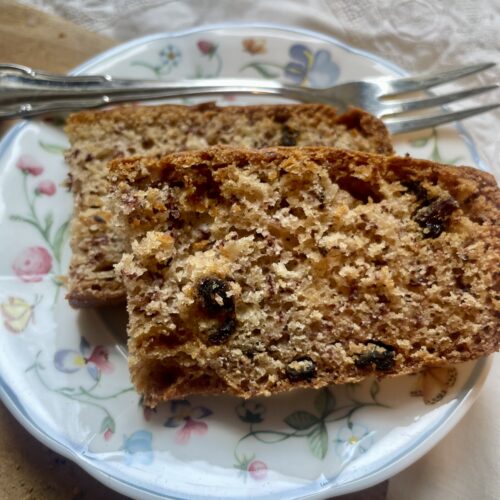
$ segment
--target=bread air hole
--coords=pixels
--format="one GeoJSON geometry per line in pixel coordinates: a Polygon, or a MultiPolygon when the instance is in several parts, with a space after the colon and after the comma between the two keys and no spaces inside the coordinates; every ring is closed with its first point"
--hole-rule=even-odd
{"type": "Polygon", "coordinates": [[[150,138],[146,138],[142,141],[141,145],[144,150],[148,150],[152,148],[155,144],[155,141],[150,138]]]}
{"type": "Polygon", "coordinates": [[[167,365],[159,364],[159,363],[149,369],[149,373],[144,373],[138,377],[149,381],[154,391],[162,390],[169,387],[177,383],[184,375],[184,370],[178,365],[174,363],[167,365]]]}
{"type": "Polygon", "coordinates": [[[382,199],[382,197],[375,186],[374,186],[368,182],[353,176],[346,176],[340,178],[335,181],[342,190],[346,191],[354,198],[363,203],[368,203],[370,199],[375,203],[379,203],[382,199]]]}
{"type": "Polygon", "coordinates": [[[141,348],[146,350],[146,352],[150,352],[154,350],[172,349],[180,346],[186,343],[190,339],[187,335],[183,333],[172,333],[168,334],[164,334],[153,337],[147,338],[141,346],[141,348]]]}

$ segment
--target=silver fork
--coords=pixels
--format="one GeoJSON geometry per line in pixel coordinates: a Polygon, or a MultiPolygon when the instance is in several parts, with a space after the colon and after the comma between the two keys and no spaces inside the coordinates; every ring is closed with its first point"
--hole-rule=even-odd
{"type": "Polygon", "coordinates": [[[268,94],[300,101],[330,104],[343,111],[352,106],[362,108],[382,119],[391,133],[395,134],[423,129],[466,118],[499,107],[500,103],[481,106],[454,112],[442,110],[430,116],[404,116],[409,112],[436,107],[498,88],[498,85],[484,86],[437,96],[430,96],[420,99],[394,99],[401,94],[421,91],[491,68],[495,63],[483,63],[428,75],[402,78],[382,77],[344,83],[333,87],[320,89],[294,86],[275,81],[242,79],[201,79],[170,82],[113,78],[109,76],[63,76],[37,71],[24,66],[9,64],[0,64],[0,119],[27,117],[53,112],[100,107],[119,102],[225,94],[268,94]]]}

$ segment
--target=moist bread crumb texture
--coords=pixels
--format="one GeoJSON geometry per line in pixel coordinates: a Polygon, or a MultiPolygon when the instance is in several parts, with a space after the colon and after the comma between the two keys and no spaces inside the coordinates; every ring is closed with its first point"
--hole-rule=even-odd
{"type": "Polygon", "coordinates": [[[215,144],[232,144],[240,147],[259,148],[270,146],[301,146],[322,145],[391,154],[392,148],[387,131],[381,121],[363,111],[353,109],[339,116],[333,108],[325,105],[311,104],[229,107],[219,108],[211,103],[193,107],[171,105],[163,106],[125,106],[102,112],[85,111],[71,115],[65,129],[71,145],[65,157],[70,167],[70,183],[74,198],[74,215],[71,228],[72,257],[68,280],[68,300],[73,307],[97,306],[125,301],[124,285],[116,278],[113,267],[130,246],[126,236],[113,227],[105,199],[110,189],[106,176],[108,160],[136,155],[158,156],[174,151],[200,149],[215,144]]]}
{"type": "Polygon", "coordinates": [[[216,147],[204,151],[173,154],[158,160],[138,158],[112,162],[110,175],[116,212],[122,214],[120,231],[135,242],[117,267],[128,294],[130,368],[134,384],[149,405],[194,393],[228,393],[244,397],[267,395],[296,388],[358,381],[372,374],[379,376],[413,373],[427,367],[470,360],[499,349],[499,191],[492,176],[467,167],[450,167],[421,160],[368,154],[328,148],[277,148],[258,151],[216,147]]]}

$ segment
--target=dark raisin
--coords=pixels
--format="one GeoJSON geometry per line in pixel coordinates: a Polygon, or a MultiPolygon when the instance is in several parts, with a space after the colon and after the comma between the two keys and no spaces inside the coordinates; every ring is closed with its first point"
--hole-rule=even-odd
{"type": "Polygon", "coordinates": [[[447,229],[451,214],[458,208],[458,204],[452,197],[443,199],[442,198],[432,201],[429,206],[424,206],[416,212],[413,218],[423,230],[423,238],[437,238],[441,233],[447,229]]]}
{"type": "Polygon", "coordinates": [[[290,111],[285,107],[277,107],[275,111],[274,120],[277,123],[285,123],[290,117],[290,111]]]}
{"type": "Polygon", "coordinates": [[[415,195],[416,198],[421,202],[420,207],[427,206],[430,202],[427,191],[420,182],[414,180],[402,181],[402,185],[407,188],[407,191],[415,195]]]}
{"type": "Polygon", "coordinates": [[[317,369],[315,363],[311,358],[307,356],[303,356],[298,358],[287,365],[286,370],[286,374],[290,381],[295,382],[293,381],[309,380],[313,378],[316,374],[317,369]]]}
{"type": "Polygon", "coordinates": [[[205,278],[198,284],[198,291],[203,301],[203,306],[209,313],[216,314],[223,312],[232,312],[235,308],[234,299],[227,295],[228,291],[228,286],[222,279],[216,278],[205,278]]]}
{"type": "Polygon", "coordinates": [[[226,317],[219,328],[214,332],[209,335],[208,340],[210,344],[216,345],[220,345],[227,341],[234,332],[236,328],[236,319],[233,317],[226,317]]]}
{"type": "Polygon", "coordinates": [[[105,219],[98,215],[95,215],[93,218],[95,222],[101,223],[105,223],[105,219]]]}
{"type": "Polygon", "coordinates": [[[90,153],[88,153],[85,158],[85,162],[89,162],[93,160],[94,158],[94,156],[90,153]]]}
{"type": "Polygon", "coordinates": [[[369,182],[353,176],[340,177],[335,181],[342,190],[346,191],[354,198],[364,203],[368,203],[370,197],[376,204],[382,200],[382,196],[378,192],[369,182]]]}
{"type": "Polygon", "coordinates": [[[283,146],[294,146],[297,144],[297,140],[299,135],[299,132],[293,129],[286,125],[285,124],[282,128],[282,133],[281,140],[280,144],[283,146]]]}
{"type": "Polygon", "coordinates": [[[374,341],[372,340],[367,343],[368,350],[364,353],[358,356],[354,364],[359,368],[363,369],[368,368],[373,368],[373,364],[376,370],[383,371],[389,371],[394,367],[395,361],[395,349],[391,346],[379,341],[374,341]]]}

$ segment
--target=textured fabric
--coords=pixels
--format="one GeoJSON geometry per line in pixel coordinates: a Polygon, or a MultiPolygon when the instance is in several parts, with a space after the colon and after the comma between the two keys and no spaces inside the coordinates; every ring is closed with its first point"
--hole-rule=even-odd
{"type": "MultiPolygon", "coordinates": [[[[139,0],[117,0],[106,2],[91,0],[21,0],[25,3],[59,15],[90,29],[121,40],[125,40],[151,33],[180,30],[196,26],[226,22],[270,22],[307,28],[332,35],[352,45],[375,53],[390,60],[411,72],[419,72],[446,69],[459,65],[485,61],[500,61],[500,2],[496,0],[454,0],[437,2],[433,0],[382,0],[375,2],[368,0],[278,0],[268,1],[246,0],[199,0],[183,1],[139,0]]],[[[471,118],[465,122],[486,161],[500,172],[500,110],[471,118]]],[[[494,83],[500,81],[500,68],[498,67],[458,82],[457,87],[494,83]]],[[[472,104],[500,102],[500,90],[473,98],[472,104]]]]}
{"type": "MultiPolygon", "coordinates": [[[[157,32],[175,31],[205,24],[228,22],[269,22],[306,28],[331,35],[349,44],[375,53],[414,73],[446,69],[459,65],[487,61],[500,62],[500,2],[496,0],[382,0],[375,2],[368,0],[275,0],[266,2],[254,0],[200,0],[196,1],[120,0],[101,2],[94,0],[22,0],[27,4],[60,15],[89,29],[123,40],[157,32]]],[[[483,392],[474,407],[445,439],[417,463],[390,480],[387,498],[393,500],[410,498],[414,500],[467,500],[473,498],[484,500],[498,499],[500,490],[500,389],[496,381],[500,378],[500,357],[496,354],[492,371],[483,392]]],[[[483,157],[495,170],[498,180],[500,176],[500,110],[468,119],[465,123],[483,157]]],[[[459,88],[500,82],[500,69],[496,67],[458,82],[454,86],[459,88]]],[[[382,485],[358,494],[346,496],[350,500],[380,500],[386,496],[386,486],[382,485]]],[[[493,91],[464,104],[473,105],[500,102],[500,91],[493,91]]]]}

